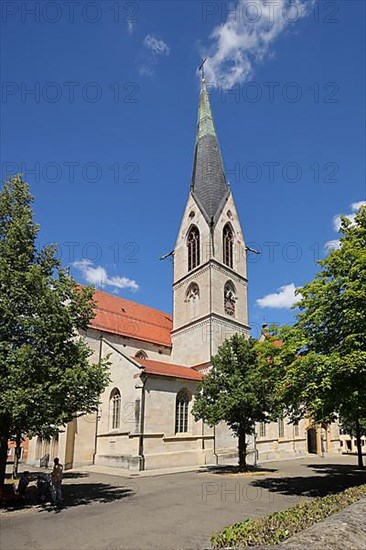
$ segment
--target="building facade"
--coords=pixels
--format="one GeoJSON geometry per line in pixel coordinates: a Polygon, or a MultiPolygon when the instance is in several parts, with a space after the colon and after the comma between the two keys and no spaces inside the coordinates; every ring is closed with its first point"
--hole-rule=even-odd
{"type": "MultiPolygon", "coordinates": [[[[80,417],[69,423],[56,439],[49,442],[34,438],[29,445],[28,462],[35,465],[48,454],[51,459],[57,455],[67,468],[96,464],[120,467],[135,470],[210,464],[231,460],[237,456],[237,441],[225,424],[210,427],[194,419],[191,412],[198,383],[210,367],[211,359],[225,339],[239,332],[249,337],[247,290],[246,246],[231,190],[227,182],[205,82],[201,80],[201,87],[191,187],[174,249],[173,316],[98,290],[95,294],[96,314],[86,334],[82,334],[93,351],[92,361],[110,354],[110,384],[101,397],[101,404],[97,414],[80,417]]],[[[339,429],[335,425],[320,433],[302,420],[295,426],[281,420],[277,423],[257,425],[257,437],[250,439],[249,459],[263,461],[302,456],[309,452],[339,452],[339,429]]]]}

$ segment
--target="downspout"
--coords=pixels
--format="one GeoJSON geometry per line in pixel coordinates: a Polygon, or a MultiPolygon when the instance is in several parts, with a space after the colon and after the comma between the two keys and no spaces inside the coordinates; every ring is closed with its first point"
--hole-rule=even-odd
{"type": "MultiPolygon", "coordinates": [[[[213,344],[212,340],[213,336],[213,330],[212,307],[212,269],[210,266],[210,301],[209,305],[210,309],[210,344],[209,348],[210,354],[210,361],[212,360],[213,350],[213,344]]],[[[210,227],[210,258],[214,257],[214,230],[213,232],[214,224],[214,220],[211,216],[210,227]]],[[[213,442],[213,452],[215,460],[217,466],[219,462],[219,458],[216,451],[216,425],[214,425],[213,430],[214,439],[213,442]]]]}
{"type": "MultiPolygon", "coordinates": [[[[212,336],[213,329],[212,308],[212,268],[210,265],[210,298],[209,302],[210,314],[210,332],[209,359],[211,362],[213,349],[212,336]]],[[[214,243],[213,238],[214,240],[213,229],[214,221],[212,216],[210,223],[210,260],[214,255],[214,243]]]]}
{"type": "MultiPolygon", "coordinates": [[[[97,451],[97,443],[98,433],[99,413],[99,399],[98,401],[98,407],[96,413],[95,431],[94,446],[93,461],[92,461],[94,466],[95,464],[96,457],[97,451]]],[[[99,353],[98,362],[99,366],[100,366],[102,358],[102,352],[103,336],[101,332],[99,342],[99,353]]]]}
{"type": "Polygon", "coordinates": [[[146,470],[145,469],[144,444],[144,429],[145,407],[145,385],[147,377],[145,373],[142,373],[140,378],[142,382],[141,395],[141,405],[140,424],[139,447],[140,467],[140,471],[146,470]]]}
{"type": "MultiPolygon", "coordinates": [[[[142,371],[140,378],[142,382],[141,402],[140,425],[139,445],[140,467],[141,471],[145,469],[145,464],[143,444],[144,430],[145,404],[145,390],[146,374],[142,371]]],[[[106,344],[117,353],[123,357],[132,364],[137,367],[141,370],[141,365],[128,356],[123,353],[117,348],[109,342],[105,341],[106,344]]]]}
{"type": "Polygon", "coordinates": [[[258,461],[257,446],[257,435],[256,428],[253,435],[253,441],[254,459],[254,466],[256,469],[258,461]]]}

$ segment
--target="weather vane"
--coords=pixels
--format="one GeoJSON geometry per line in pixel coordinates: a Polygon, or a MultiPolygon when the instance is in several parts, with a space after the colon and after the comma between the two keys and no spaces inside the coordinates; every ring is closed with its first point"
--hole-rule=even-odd
{"type": "Polygon", "coordinates": [[[202,72],[201,73],[201,77],[203,81],[204,79],[204,65],[207,60],[207,58],[203,58],[205,59],[202,59],[201,63],[198,69],[198,71],[202,72]]]}

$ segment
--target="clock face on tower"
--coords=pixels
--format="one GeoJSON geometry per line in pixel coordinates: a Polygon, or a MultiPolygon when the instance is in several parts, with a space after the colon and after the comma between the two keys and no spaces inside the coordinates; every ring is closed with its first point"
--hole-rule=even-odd
{"type": "Polygon", "coordinates": [[[229,315],[233,316],[235,312],[235,307],[232,299],[228,298],[226,298],[225,303],[225,313],[229,315]]]}

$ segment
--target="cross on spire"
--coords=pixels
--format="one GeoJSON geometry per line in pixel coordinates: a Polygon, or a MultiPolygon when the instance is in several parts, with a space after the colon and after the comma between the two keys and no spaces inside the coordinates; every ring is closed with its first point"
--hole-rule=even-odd
{"type": "Polygon", "coordinates": [[[201,63],[198,69],[201,73],[201,79],[204,80],[204,65],[207,60],[207,58],[203,58],[205,59],[202,59],[201,63]]]}

